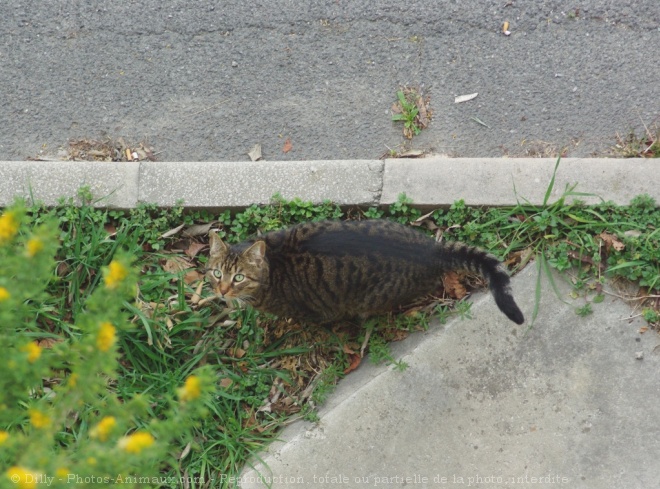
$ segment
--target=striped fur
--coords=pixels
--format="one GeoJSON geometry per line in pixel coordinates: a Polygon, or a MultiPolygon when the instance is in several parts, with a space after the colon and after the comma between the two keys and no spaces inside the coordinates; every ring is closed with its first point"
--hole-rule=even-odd
{"type": "Polygon", "coordinates": [[[511,293],[509,276],[497,258],[477,248],[458,242],[438,243],[413,228],[384,220],[361,221],[327,221],[300,224],[284,230],[269,233],[257,239],[228,247],[215,233],[210,236],[211,250],[206,274],[216,294],[230,300],[236,299],[241,303],[249,303],[259,310],[312,323],[331,323],[339,320],[385,313],[439,289],[443,271],[465,269],[481,274],[489,280],[490,289],[500,310],[518,324],[523,324],[524,318],[511,293]]]}

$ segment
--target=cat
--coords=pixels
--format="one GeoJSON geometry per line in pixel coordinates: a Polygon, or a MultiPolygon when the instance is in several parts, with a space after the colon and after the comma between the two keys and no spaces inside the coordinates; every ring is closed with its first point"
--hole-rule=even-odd
{"type": "Polygon", "coordinates": [[[344,320],[362,319],[391,311],[441,288],[443,271],[463,269],[479,273],[488,279],[490,289],[500,310],[515,323],[522,324],[525,318],[512,296],[509,276],[497,258],[478,248],[459,242],[438,242],[411,227],[385,220],[365,220],[361,221],[324,221],[303,223],[282,230],[270,232],[252,240],[229,246],[215,233],[210,233],[210,255],[205,274],[216,295],[228,301],[236,300],[239,305],[249,304],[258,310],[308,323],[327,325],[344,320]]]}

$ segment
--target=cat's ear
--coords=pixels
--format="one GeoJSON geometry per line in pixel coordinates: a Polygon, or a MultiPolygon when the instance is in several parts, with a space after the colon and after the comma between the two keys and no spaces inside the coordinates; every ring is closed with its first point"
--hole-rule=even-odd
{"type": "Polygon", "coordinates": [[[216,232],[212,232],[208,234],[210,239],[209,241],[210,245],[210,256],[226,255],[229,251],[229,247],[223,242],[216,232]]]}
{"type": "Polygon", "coordinates": [[[266,249],[266,245],[264,241],[257,241],[241,254],[250,262],[257,266],[261,266],[261,265],[264,260],[266,249]]]}

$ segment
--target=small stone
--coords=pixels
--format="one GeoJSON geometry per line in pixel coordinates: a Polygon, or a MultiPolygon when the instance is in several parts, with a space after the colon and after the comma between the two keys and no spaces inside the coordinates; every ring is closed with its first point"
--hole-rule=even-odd
{"type": "Polygon", "coordinates": [[[232,61],[231,64],[232,67],[237,67],[238,65],[238,63],[236,61],[232,61]]]}
{"type": "Polygon", "coordinates": [[[642,360],[644,356],[644,352],[643,351],[639,351],[635,353],[635,358],[638,360],[642,360]]]}

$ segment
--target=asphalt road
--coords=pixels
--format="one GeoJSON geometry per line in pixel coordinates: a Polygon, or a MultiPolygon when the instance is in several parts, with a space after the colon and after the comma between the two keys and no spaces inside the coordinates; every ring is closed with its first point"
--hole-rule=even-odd
{"type": "Polygon", "coordinates": [[[1,0],[0,5],[0,160],[20,160],[43,153],[52,153],[71,138],[123,137],[128,141],[148,140],[162,161],[248,160],[247,151],[260,142],[267,160],[374,158],[404,143],[400,125],[392,124],[390,108],[399,85],[421,86],[431,96],[432,125],[413,141],[414,148],[463,157],[499,157],[568,146],[568,156],[582,157],[600,153],[612,145],[616,134],[660,122],[660,4],[659,0],[433,1],[264,0],[164,1],[1,0]],[[478,92],[478,98],[454,105],[454,96],[478,92]],[[503,21],[509,21],[511,36],[501,34],[503,21]],[[288,138],[293,149],[282,152],[288,138]]]}

